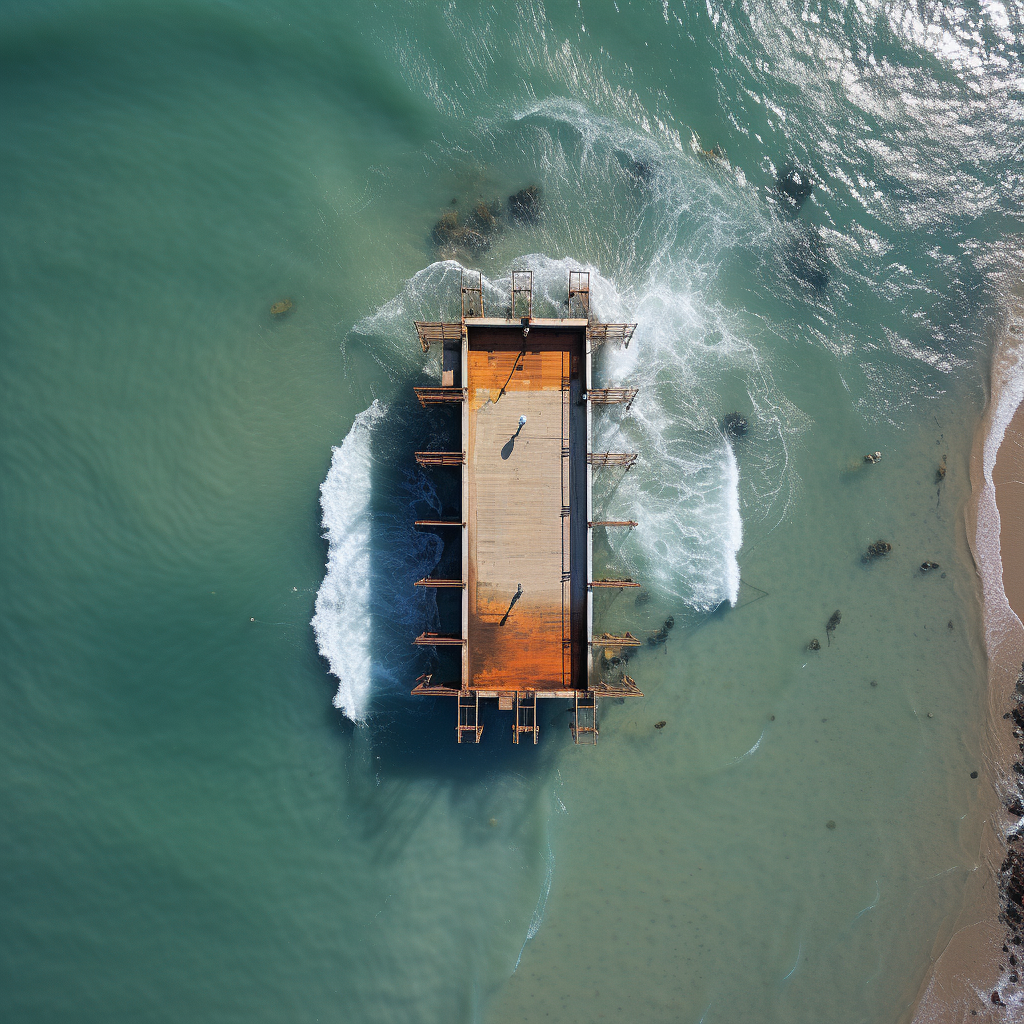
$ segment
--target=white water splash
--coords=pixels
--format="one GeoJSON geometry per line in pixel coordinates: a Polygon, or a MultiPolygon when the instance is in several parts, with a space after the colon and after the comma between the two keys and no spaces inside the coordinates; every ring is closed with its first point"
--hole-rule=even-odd
{"type": "Polygon", "coordinates": [[[979,496],[976,542],[984,593],[986,639],[990,657],[995,657],[1003,641],[1020,623],[1010,606],[1004,591],[1000,536],[1001,522],[993,479],[997,456],[1008,427],[1024,398],[1024,339],[1024,320],[1024,306],[1020,306],[1007,333],[1009,343],[994,358],[992,374],[993,401],[988,414],[987,430],[983,446],[983,486],[979,496]]]}
{"type": "Polygon", "coordinates": [[[340,682],[332,703],[354,722],[364,722],[367,713],[371,687],[370,622],[370,503],[372,480],[370,441],[373,427],[387,412],[377,399],[370,407],[358,415],[340,447],[334,447],[331,468],[321,487],[322,524],[329,547],[326,575],[318,591],[312,623],[320,652],[329,662],[331,672],[340,682]]]}
{"type": "MultiPolygon", "coordinates": [[[[606,503],[607,518],[637,519],[638,529],[607,539],[618,568],[642,578],[664,595],[678,598],[697,610],[708,611],[725,601],[736,604],[740,585],[739,555],[745,514],[756,520],[784,514],[797,481],[788,464],[787,440],[804,427],[801,414],[775,388],[768,369],[751,342],[744,339],[721,306],[710,307],[679,279],[660,271],[645,284],[624,289],[595,266],[535,252],[515,259],[509,268],[533,270],[535,316],[563,316],[569,270],[589,270],[592,310],[601,320],[640,323],[629,350],[611,348],[596,355],[594,373],[595,385],[637,385],[642,389],[629,414],[605,409],[595,415],[595,450],[635,450],[641,454],[640,464],[623,479],[608,477],[595,479],[595,501],[606,503]],[[714,410],[723,408],[717,378],[740,371],[749,379],[744,405],[754,416],[757,429],[741,440],[744,471],[749,473],[746,500],[741,498],[740,461],[722,434],[714,410]]],[[[411,332],[411,321],[418,316],[458,318],[459,263],[447,259],[428,266],[408,280],[400,293],[358,324],[354,332],[384,338],[411,332]]],[[[508,273],[482,278],[486,311],[500,312],[509,301],[508,273]]],[[[420,352],[412,340],[407,348],[420,352]]]]}

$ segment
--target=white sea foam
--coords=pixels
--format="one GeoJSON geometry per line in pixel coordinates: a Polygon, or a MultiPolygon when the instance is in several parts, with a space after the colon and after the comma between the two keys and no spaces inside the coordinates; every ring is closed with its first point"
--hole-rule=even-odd
{"type": "Polygon", "coordinates": [[[358,415],[340,447],[334,447],[331,467],[321,487],[322,524],[329,547],[326,575],[318,591],[312,623],[319,648],[339,682],[333,704],[355,723],[364,721],[368,711],[371,688],[370,564],[372,463],[370,445],[372,431],[387,409],[375,399],[371,406],[358,415]]]}
{"type": "Polygon", "coordinates": [[[988,412],[982,455],[983,482],[978,499],[976,554],[982,579],[985,614],[986,643],[990,658],[995,658],[1004,639],[1015,628],[1019,630],[1021,623],[1011,608],[1004,592],[1000,539],[1001,520],[997,505],[993,474],[997,457],[1008,427],[1024,398],[1024,306],[1017,305],[1011,317],[1006,334],[1006,342],[995,355],[992,372],[992,398],[988,412]]]}
{"type": "MultiPolygon", "coordinates": [[[[726,600],[735,605],[740,585],[739,557],[746,519],[782,518],[798,482],[789,467],[788,444],[806,425],[805,417],[776,390],[768,365],[726,311],[660,268],[643,284],[624,287],[593,265],[535,253],[515,259],[509,268],[534,270],[534,315],[563,315],[568,271],[589,270],[593,312],[602,320],[640,323],[629,349],[610,346],[596,355],[594,375],[598,384],[640,386],[641,392],[627,416],[620,410],[600,410],[595,416],[595,450],[637,450],[642,461],[627,476],[595,474],[595,501],[610,518],[630,518],[641,523],[636,530],[606,538],[616,567],[635,574],[665,596],[678,598],[697,610],[711,610],[726,600]],[[740,458],[720,430],[722,377],[745,377],[746,391],[737,400],[751,417],[753,429],[738,442],[740,458]]],[[[413,276],[398,295],[357,325],[356,332],[383,337],[407,331],[414,316],[458,316],[459,263],[449,260],[436,262],[413,276]]],[[[483,278],[486,311],[503,310],[509,299],[508,273],[483,278]]]]}
{"type": "MultiPolygon", "coordinates": [[[[595,473],[595,510],[602,518],[638,520],[637,530],[610,533],[600,541],[607,567],[643,580],[664,596],[703,611],[737,600],[744,526],[767,524],[768,532],[785,516],[799,483],[790,461],[790,446],[810,421],[776,386],[760,335],[772,328],[726,306],[719,283],[720,265],[740,246],[778,246],[776,220],[758,193],[724,163],[713,166],[696,159],[677,131],[595,111],[577,100],[530,98],[479,127],[483,152],[516,153],[544,174],[546,217],[528,232],[533,242],[552,251],[586,252],[586,259],[521,254],[522,233],[516,228],[499,235],[489,257],[503,270],[483,278],[485,310],[500,313],[507,307],[510,269],[534,271],[534,315],[564,315],[568,270],[590,271],[591,312],[604,321],[637,322],[638,329],[628,350],[611,344],[594,355],[595,386],[636,385],[641,391],[627,416],[621,409],[603,409],[595,415],[594,450],[636,450],[642,459],[629,474],[595,473]],[[722,435],[721,417],[735,409],[750,418],[749,434],[732,443],[722,435]],[[629,232],[608,231],[608,223],[630,222],[629,232]]],[[[459,319],[459,262],[444,259],[423,269],[390,301],[356,325],[353,333],[380,339],[384,348],[402,339],[400,362],[421,360],[411,319],[459,319]]]]}

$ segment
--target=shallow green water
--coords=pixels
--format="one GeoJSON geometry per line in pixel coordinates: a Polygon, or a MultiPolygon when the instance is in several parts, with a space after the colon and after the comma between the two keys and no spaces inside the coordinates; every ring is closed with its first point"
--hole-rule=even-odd
{"type": "Polygon", "coordinates": [[[0,18],[0,286],[3,298],[0,423],[0,666],[4,711],[0,718],[0,1017],[9,1021],[390,1020],[894,1021],[913,993],[976,865],[981,662],[976,586],[961,524],[971,435],[983,404],[996,273],[1013,266],[1022,173],[1022,21],[997,3],[954,11],[866,7],[644,4],[335,6],[310,3],[7,4],[0,18]],[[636,445],[644,459],[627,480],[598,487],[603,509],[642,521],[628,539],[597,539],[596,560],[649,581],[650,602],[601,595],[597,626],[651,630],[672,614],[671,639],[630,662],[645,700],[602,709],[600,746],[574,747],[560,708],[547,709],[539,749],[512,749],[504,718],[489,719],[481,748],[455,747],[452,709],[404,696],[425,664],[406,645],[434,613],[408,586],[438,554],[408,531],[415,510],[437,506],[433,484],[409,470],[408,451],[441,427],[408,403],[425,365],[411,331],[413,315],[451,315],[458,275],[429,241],[436,218],[536,182],[544,189],[543,222],[505,230],[486,254],[454,254],[500,288],[512,265],[537,269],[538,289],[557,302],[569,266],[591,267],[596,312],[640,323],[633,346],[598,360],[602,380],[643,387],[630,419],[605,419],[599,437],[636,445]],[[815,194],[795,216],[781,212],[768,190],[789,160],[813,171],[815,194]],[[715,422],[733,408],[749,415],[752,429],[729,450],[715,422]],[[338,574],[325,585],[321,483],[338,574]],[[326,602],[325,661],[311,626],[318,589],[326,602]],[[330,704],[338,687],[367,720],[357,728],[330,704]],[[864,566],[859,555],[880,536],[894,544],[888,559],[864,566]],[[839,607],[843,619],[828,647],[824,622],[839,607]],[[286,297],[296,305],[278,320],[268,308],[286,297]],[[698,157],[719,142],[727,162],[698,157]]]}

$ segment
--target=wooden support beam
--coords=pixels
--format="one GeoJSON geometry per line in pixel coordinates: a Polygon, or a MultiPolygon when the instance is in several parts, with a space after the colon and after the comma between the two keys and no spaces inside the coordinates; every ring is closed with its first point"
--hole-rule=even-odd
{"type": "Polygon", "coordinates": [[[448,686],[441,684],[432,684],[432,674],[424,674],[418,677],[416,681],[417,685],[410,691],[411,695],[452,696],[457,696],[459,692],[459,688],[454,685],[448,686]]]}
{"type": "Polygon", "coordinates": [[[593,321],[588,325],[588,337],[593,348],[608,341],[619,341],[623,347],[627,348],[636,328],[637,324],[604,324],[593,321]]]}
{"type": "Polygon", "coordinates": [[[627,578],[625,579],[605,579],[590,581],[590,588],[622,588],[629,587],[638,588],[640,584],[627,578]]]}
{"type": "Polygon", "coordinates": [[[621,466],[628,470],[634,465],[638,457],[638,453],[620,452],[590,452],[587,456],[588,464],[594,467],[621,466]]]}
{"type": "Polygon", "coordinates": [[[642,646],[642,642],[636,638],[631,633],[627,632],[622,635],[617,635],[605,633],[593,638],[591,642],[591,646],[608,647],[637,647],[642,646]]]}
{"type": "Polygon", "coordinates": [[[457,520],[417,520],[414,525],[421,527],[466,527],[466,522],[457,520]]]}
{"type": "Polygon", "coordinates": [[[597,527],[623,527],[636,528],[639,522],[630,520],[628,521],[593,521],[587,524],[590,528],[597,527]]]}
{"type": "Polygon", "coordinates": [[[467,584],[464,580],[444,579],[436,579],[427,577],[416,581],[415,586],[433,588],[465,588],[467,584]]]}
{"type": "Polygon", "coordinates": [[[427,322],[414,321],[421,346],[424,353],[428,352],[432,342],[442,343],[446,340],[461,342],[462,332],[462,323],[427,322]]]}
{"type": "Polygon", "coordinates": [[[424,632],[413,641],[414,645],[429,646],[460,646],[465,645],[466,641],[463,637],[448,634],[444,634],[424,632]]]}
{"type": "Polygon", "coordinates": [[[414,391],[422,406],[450,403],[460,403],[466,401],[467,397],[466,388],[446,387],[414,387],[414,391]]]}
{"type": "Polygon", "coordinates": [[[465,464],[465,452],[415,452],[415,458],[417,463],[423,466],[452,466],[465,464]]]}
{"type": "Polygon", "coordinates": [[[619,681],[610,683],[600,680],[592,682],[590,687],[598,696],[625,697],[644,697],[632,678],[623,674],[619,681]]]}
{"type": "Polygon", "coordinates": [[[638,388],[604,388],[602,389],[591,389],[586,395],[587,400],[593,405],[599,405],[626,404],[626,411],[628,411],[639,390],[638,388]]]}

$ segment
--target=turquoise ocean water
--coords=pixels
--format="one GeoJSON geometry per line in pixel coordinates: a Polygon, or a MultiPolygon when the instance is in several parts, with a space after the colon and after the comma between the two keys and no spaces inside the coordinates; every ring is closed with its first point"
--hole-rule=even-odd
{"type": "Polygon", "coordinates": [[[324,1021],[894,1022],[910,1003],[976,869],[987,778],[979,734],[985,680],[978,588],[964,533],[968,456],[984,401],[1002,274],[1020,275],[1024,154],[1024,15],[1018,5],[612,2],[487,4],[10,0],[0,10],[0,686],[0,1019],[13,1022],[324,1021]],[[444,503],[436,479],[416,472],[409,454],[445,428],[409,399],[437,370],[417,346],[410,321],[455,313],[460,265],[482,271],[496,305],[512,268],[534,268],[540,308],[557,309],[569,268],[590,269],[595,313],[640,324],[629,350],[604,350],[594,368],[601,382],[642,387],[629,417],[601,414],[599,440],[643,453],[628,478],[601,477],[598,508],[642,524],[628,537],[595,535],[595,563],[645,580],[645,600],[601,594],[596,626],[650,632],[672,615],[673,633],[630,663],[644,700],[602,708],[600,745],[574,747],[560,706],[545,710],[539,747],[512,748],[505,718],[488,718],[481,747],[456,747],[452,707],[406,696],[427,661],[408,645],[437,609],[410,586],[443,556],[410,522],[444,503]],[[541,223],[505,226],[487,252],[439,252],[430,239],[436,219],[533,184],[542,187],[541,223]],[[814,177],[813,196],[790,211],[771,188],[790,164],[814,177]],[[716,424],[734,409],[749,417],[749,433],[728,445],[716,424]],[[868,543],[890,541],[889,557],[862,564],[868,543]],[[843,618],[828,645],[824,625],[836,608],[843,618]]]}

